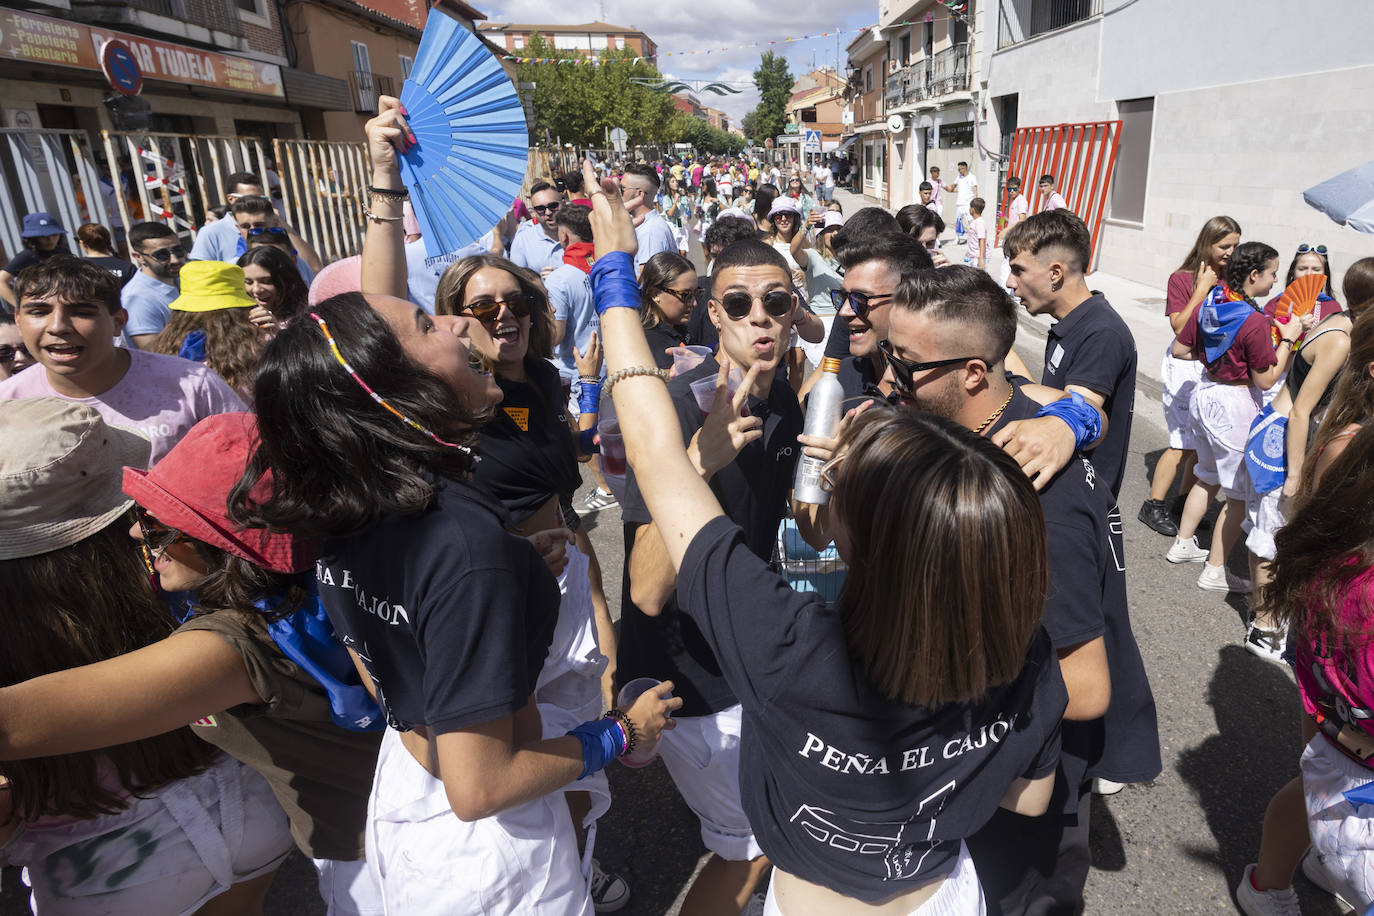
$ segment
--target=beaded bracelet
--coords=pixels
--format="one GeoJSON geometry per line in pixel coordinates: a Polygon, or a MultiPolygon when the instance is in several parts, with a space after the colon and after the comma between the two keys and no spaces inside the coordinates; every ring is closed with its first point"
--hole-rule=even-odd
{"type": "Polygon", "coordinates": [[[403,200],[409,198],[409,190],[403,188],[399,190],[379,188],[371,186],[366,187],[368,194],[386,199],[397,200],[403,200]]]}
{"type": "Polygon", "coordinates": [[[620,726],[626,737],[625,746],[621,756],[629,754],[634,750],[638,743],[638,736],[635,728],[627,714],[617,708],[613,708],[604,713],[603,718],[614,719],[620,726]]]}
{"type": "Polygon", "coordinates": [[[624,379],[637,376],[655,376],[659,378],[666,384],[669,378],[668,370],[652,367],[639,366],[614,371],[609,375],[602,392],[603,396],[609,396],[615,384],[624,379]]]}

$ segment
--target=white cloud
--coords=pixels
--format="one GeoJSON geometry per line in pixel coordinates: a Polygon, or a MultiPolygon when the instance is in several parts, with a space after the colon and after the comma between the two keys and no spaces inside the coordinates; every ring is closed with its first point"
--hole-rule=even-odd
{"type": "Polygon", "coordinates": [[[725,81],[745,84],[740,95],[699,94],[698,99],[705,105],[726,111],[734,124],[757,105],[758,95],[752,84],[752,73],[765,49],[785,54],[794,75],[800,75],[815,66],[835,66],[837,50],[843,67],[846,45],[856,36],[854,29],[876,23],[878,15],[876,0],[833,0],[829,3],[780,6],[773,0],[670,0],[658,3],[635,0],[562,0],[554,14],[547,0],[505,0],[478,6],[494,22],[551,23],[575,24],[599,20],[644,31],[659,47],[658,68],[663,75],[682,80],[725,81]],[[830,32],[829,37],[786,43],[782,39],[830,32]],[[740,47],[758,42],[758,47],[740,47]]]}

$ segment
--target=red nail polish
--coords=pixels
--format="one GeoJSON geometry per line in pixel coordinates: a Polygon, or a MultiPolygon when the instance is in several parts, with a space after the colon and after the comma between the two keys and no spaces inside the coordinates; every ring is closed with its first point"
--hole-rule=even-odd
{"type": "Polygon", "coordinates": [[[414,133],[408,133],[408,137],[412,145],[418,145],[418,142],[415,137],[414,133]]]}
{"type": "Polygon", "coordinates": [[[400,106],[400,112],[401,112],[403,116],[407,116],[408,118],[408,113],[407,109],[403,106],[400,106]]]}

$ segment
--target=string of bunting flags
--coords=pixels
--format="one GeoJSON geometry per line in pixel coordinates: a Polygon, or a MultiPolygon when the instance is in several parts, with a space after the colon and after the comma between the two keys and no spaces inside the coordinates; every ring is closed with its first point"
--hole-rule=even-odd
{"type": "MultiPolygon", "coordinates": [[[[852,29],[838,29],[826,32],[797,36],[792,36],[725,47],[695,50],[661,51],[657,57],[719,54],[739,50],[753,49],[867,32],[879,26],[875,24],[852,29]]],[[[521,64],[575,64],[595,66],[607,64],[622,63],[655,62],[656,56],[600,58],[595,56],[559,58],[535,58],[506,54],[502,59],[521,64]]],[[[884,28],[921,25],[927,22],[944,21],[967,22],[967,0],[939,0],[939,4],[950,12],[949,16],[939,17],[929,15],[919,20],[893,22],[884,28]]]]}

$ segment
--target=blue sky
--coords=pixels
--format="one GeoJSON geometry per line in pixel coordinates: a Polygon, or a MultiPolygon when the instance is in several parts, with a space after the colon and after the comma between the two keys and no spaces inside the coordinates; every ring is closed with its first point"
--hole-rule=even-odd
{"type": "MultiPolygon", "coordinates": [[[[497,3],[474,3],[492,21],[540,23],[554,21],[572,24],[598,20],[642,30],[659,46],[659,72],[683,80],[720,80],[750,84],[740,95],[719,96],[709,93],[700,96],[702,103],[726,111],[735,123],[758,103],[757,93],[752,86],[752,73],[767,46],[738,49],[738,45],[779,40],[771,49],[786,53],[794,76],[808,71],[814,59],[817,66],[834,66],[836,55],[836,28],[850,30],[877,22],[877,0],[832,0],[823,4],[797,4],[780,15],[785,6],[772,0],[669,0],[657,3],[640,0],[565,0],[555,5],[543,0],[503,0],[497,3]],[[831,31],[829,38],[783,44],[780,39],[831,31]],[[669,55],[664,52],[709,50],[712,54],[669,55]]],[[[839,55],[843,64],[845,45],[856,36],[852,30],[839,36],[839,55]]]]}

